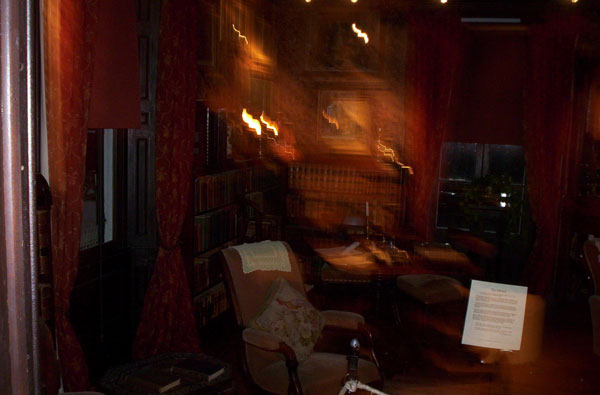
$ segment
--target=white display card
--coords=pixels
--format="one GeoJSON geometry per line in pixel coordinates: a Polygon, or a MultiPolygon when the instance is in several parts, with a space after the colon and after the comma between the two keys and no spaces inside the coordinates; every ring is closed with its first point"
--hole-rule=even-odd
{"type": "Polygon", "coordinates": [[[505,350],[519,350],[521,342],[527,293],[527,287],[472,280],[462,340],[462,344],[505,350]]]}

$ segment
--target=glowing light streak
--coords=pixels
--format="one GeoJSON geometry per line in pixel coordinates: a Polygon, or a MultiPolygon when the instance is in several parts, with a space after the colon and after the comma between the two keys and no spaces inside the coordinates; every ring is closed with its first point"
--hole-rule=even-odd
{"type": "Polygon", "coordinates": [[[447,2],[447,0],[440,0],[442,4],[446,4],[447,2]]]}
{"type": "Polygon", "coordinates": [[[389,148],[382,144],[380,143],[382,142],[378,141],[378,150],[383,153],[383,155],[388,157],[390,158],[392,162],[396,162],[395,153],[393,149],[389,148]]]}
{"type": "Polygon", "coordinates": [[[248,46],[248,41],[246,37],[247,36],[242,35],[240,31],[237,29],[236,28],[234,24],[232,24],[233,30],[238,34],[239,38],[242,38],[248,46]]]}
{"type": "Polygon", "coordinates": [[[242,118],[244,122],[246,122],[249,128],[255,130],[256,134],[260,136],[262,132],[261,126],[259,121],[255,119],[249,114],[245,108],[244,108],[242,112],[242,118]]]}
{"type": "Polygon", "coordinates": [[[260,121],[264,123],[267,129],[273,131],[275,136],[278,136],[278,127],[277,123],[273,121],[266,116],[265,117],[264,111],[263,111],[260,116],[260,121]]]}
{"type": "Polygon", "coordinates": [[[322,112],[323,117],[331,124],[334,124],[336,128],[336,130],[339,130],[339,124],[336,118],[328,115],[324,109],[322,112]]]}
{"type": "Polygon", "coordinates": [[[285,153],[291,155],[292,160],[295,160],[295,151],[293,147],[293,146],[287,144],[283,146],[284,150],[285,153]]]}
{"type": "Polygon", "coordinates": [[[414,172],[412,167],[407,165],[405,165],[397,160],[396,159],[394,150],[385,146],[385,145],[381,144],[380,140],[378,138],[378,144],[377,149],[381,152],[382,152],[384,156],[386,156],[390,158],[392,162],[399,166],[403,169],[407,169],[409,174],[414,176],[414,172]]]}
{"type": "Polygon", "coordinates": [[[352,26],[352,30],[356,33],[359,38],[363,38],[364,39],[364,43],[367,44],[369,41],[368,35],[360,30],[361,29],[357,28],[355,23],[353,23],[352,26]]]}
{"type": "Polygon", "coordinates": [[[358,0],[351,0],[352,3],[357,3],[358,0]]]}

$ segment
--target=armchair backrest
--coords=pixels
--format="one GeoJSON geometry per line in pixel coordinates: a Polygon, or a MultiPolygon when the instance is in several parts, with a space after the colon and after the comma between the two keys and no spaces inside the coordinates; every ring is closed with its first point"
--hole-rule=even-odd
{"type": "Polygon", "coordinates": [[[275,270],[258,270],[245,274],[242,267],[242,260],[238,251],[234,248],[229,248],[222,251],[225,278],[231,295],[233,305],[239,326],[246,326],[261,304],[272,281],[279,277],[286,279],[291,284],[300,292],[305,295],[304,285],[302,276],[297,259],[290,247],[286,242],[281,242],[287,249],[291,268],[290,272],[275,270]]]}
{"type": "Polygon", "coordinates": [[[587,240],[584,244],[583,248],[586,261],[591,273],[594,284],[594,294],[600,294],[600,265],[599,256],[600,252],[596,246],[595,242],[591,240],[587,240]]]}

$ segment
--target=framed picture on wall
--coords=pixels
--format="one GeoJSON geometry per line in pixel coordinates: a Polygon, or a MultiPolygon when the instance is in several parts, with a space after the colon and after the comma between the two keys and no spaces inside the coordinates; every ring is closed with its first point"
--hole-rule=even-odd
{"type": "Polygon", "coordinates": [[[229,41],[234,44],[245,54],[248,50],[249,43],[248,38],[249,34],[248,29],[250,17],[247,4],[240,0],[220,0],[219,41],[229,41]]]}
{"type": "Polygon", "coordinates": [[[318,132],[320,141],[326,145],[331,153],[356,154],[370,154],[372,145],[371,112],[369,96],[359,91],[327,90],[319,91],[319,104],[317,117],[318,123],[318,132]]]}
{"type": "Polygon", "coordinates": [[[377,72],[380,64],[379,57],[379,52],[380,33],[379,18],[377,14],[364,12],[366,13],[350,13],[322,14],[310,19],[309,26],[309,39],[307,43],[306,69],[310,71],[355,72],[377,72]]]}
{"type": "Polygon", "coordinates": [[[273,115],[271,104],[272,87],[273,85],[272,81],[265,76],[260,74],[252,74],[249,79],[248,99],[247,102],[248,109],[251,113],[259,115],[264,111],[267,115],[273,115]]]}
{"type": "Polygon", "coordinates": [[[254,69],[260,69],[260,66],[267,67],[272,66],[276,63],[274,35],[272,26],[263,18],[257,15],[253,15],[252,26],[250,51],[252,60],[255,64],[254,69]]]}

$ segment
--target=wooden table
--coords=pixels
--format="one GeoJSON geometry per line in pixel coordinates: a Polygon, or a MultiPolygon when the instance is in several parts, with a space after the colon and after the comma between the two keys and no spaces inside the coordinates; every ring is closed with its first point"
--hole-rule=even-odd
{"type": "Polygon", "coordinates": [[[230,365],[226,363],[204,354],[188,353],[165,353],[143,360],[129,363],[109,369],[102,378],[100,382],[100,390],[107,394],[130,395],[148,394],[147,390],[136,387],[127,382],[127,376],[139,370],[172,366],[176,362],[183,359],[191,359],[206,360],[210,362],[221,364],[225,367],[225,371],[218,377],[208,383],[202,383],[187,381],[183,378],[180,385],[163,393],[171,395],[194,394],[232,394],[236,393],[234,384],[232,380],[232,370],[230,365]]]}
{"type": "MultiPolygon", "coordinates": [[[[374,305],[375,314],[388,313],[384,307],[390,306],[392,315],[397,322],[399,315],[396,299],[395,281],[398,276],[408,274],[427,273],[427,268],[423,265],[424,261],[419,258],[408,255],[402,260],[393,260],[387,259],[387,264],[366,248],[373,247],[368,240],[357,242],[359,246],[351,251],[342,251],[352,242],[336,240],[311,238],[307,241],[322,260],[338,271],[346,274],[355,281],[360,280],[371,283],[374,288],[375,301],[374,305]]],[[[372,248],[372,251],[379,251],[372,248]]]]}
{"type": "Polygon", "coordinates": [[[372,283],[375,288],[375,309],[377,314],[385,310],[383,302],[385,298],[391,307],[395,322],[399,322],[399,313],[397,303],[397,291],[396,280],[399,276],[411,274],[439,274],[454,277],[459,275],[469,277],[477,273],[478,269],[467,259],[429,259],[422,255],[409,251],[405,251],[406,258],[399,260],[385,260],[378,258],[380,251],[389,248],[389,244],[379,244],[369,240],[357,240],[358,245],[354,250],[347,252],[342,251],[353,241],[344,241],[329,239],[322,239],[312,238],[307,241],[326,263],[336,270],[356,278],[362,278],[372,283]]]}

